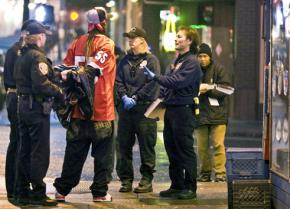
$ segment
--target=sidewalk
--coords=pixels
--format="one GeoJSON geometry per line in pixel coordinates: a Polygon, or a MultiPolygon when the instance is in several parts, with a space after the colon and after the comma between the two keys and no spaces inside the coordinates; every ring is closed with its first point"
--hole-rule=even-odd
{"type": "MultiPolygon", "coordinates": [[[[22,208],[46,208],[69,209],[108,209],[112,208],[117,209],[159,209],[163,208],[180,209],[227,209],[227,188],[226,183],[198,183],[197,200],[180,200],[160,199],[158,194],[161,190],[168,189],[170,182],[158,182],[153,184],[153,193],[144,194],[126,193],[119,193],[120,181],[112,181],[109,186],[109,191],[113,198],[113,202],[99,203],[93,203],[91,194],[88,191],[91,182],[83,181],[66,197],[67,203],[59,203],[57,207],[38,207],[26,206],[22,208]]],[[[5,187],[5,180],[3,176],[0,176],[0,209],[14,209],[19,208],[7,202],[5,187]]],[[[54,197],[54,188],[52,185],[53,179],[46,179],[48,196],[52,198],[54,197]]],[[[137,186],[138,182],[134,182],[135,186],[137,186]]]]}

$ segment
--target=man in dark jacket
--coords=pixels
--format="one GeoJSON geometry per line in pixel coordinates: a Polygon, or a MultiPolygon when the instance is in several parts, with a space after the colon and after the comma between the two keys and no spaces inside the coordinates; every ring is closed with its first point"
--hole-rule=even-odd
{"type": "Polygon", "coordinates": [[[140,69],[141,63],[145,61],[150,69],[158,75],[160,74],[160,66],[157,57],[150,52],[146,39],[146,32],[140,28],[134,27],[128,32],[123,35],[129,39],[130,52],[121,60],[117,70],[116,83],[116,88],[118,96],[121,101],[117,108],[118,109],[119,117],[117,143],[119,148],[120,158],[118,161],[117,169],[122,185],[119,191],[122,192],[132,192],[132,183],[134,178],[132,160],[132,149],[135,142],[135,134],[136,134],[139,144],[141,159],[141,164],[140,171],[142,178],[138,186],[134,190],[135,193],[144,193],[152,191],[152,182],[155,165],[155,152],[154,148],[156,144],[157,136],[157,125],[156,120],[144,117],[144,114],[149,105],[157,98],[159,92],[159,88],[158,84],[152,81],[145,76],[142,69],[140,69]]]}
{"type": "Polygon", "coordinates": [[[196,54],[198,42],[198,34],[196,30],[188,27],[180,27],[177,34],[175,42],[175,48],[178,53],[178,56],[171,68],[165,75],[156,75],[147,68],[145,68],[145,74],[162,86],[160,96],[164,101],[166,108],[164,119],[164,127],[163,134],[165,147],[169,160],[169,174],[171,181],[171,185],[169,189],[159,193],[160,197],[183,199],[192,199],[196,198],[197,182],[196,181],[197,170],[196,155],[193,148],[194,141],[192,133],[196,124],[196,118],[193,112],[194,108],[194,97],[198,96],[201,76],[201,70],[195,54],[196,54]]]}
{"type": "Polygon", "coordinates": [[[14,68],[16,61],[20,54],[20,49],[22,46],[24,37],[26,36],[25,30],[28,24],[36,20],[28,20],[23,23],[21,30],[21,34],[20,39],[9,48],[6,55],[4,66],[4,83],[5,89],[7,93],[6,98],[6,102],[8,117],[10,124],[10,134],[9,138],[10,140],[8,145],[6,157],[5,176],[7,195],[8,200],[12,200],[15,194],[15,174],[16,160],[17,144],[19,140],[18,126],[17,111],[17,103],[16,84],[15,80],[13,76],[14,68]]]}
{"type": "Polygon", "coordinates": [[[225,165],[226,161],[224,141],[228,119],[228,107],[227,94],[221,92],[213,88],[216,85],[221,84],[227,86],[231,85],[231,78],[229,73],[221,66],[213,62],[211,49],[208,45],[203,43],[200,46],[198,53],[198,57],[203,73],[202,82],[200,88],[200,114],[199,127],[195,130],[195,134],[198,145],[198,153],[200,161],[201,171],[198,180],[204,182],[211,181],[211,176],[212,168],[215,175],[215,182],[222,182],[226,180],[226,172],[225,165]],[[210,150],[211,144],[213,147],[213,155],[211,159],[210,155],[210,150]]]}

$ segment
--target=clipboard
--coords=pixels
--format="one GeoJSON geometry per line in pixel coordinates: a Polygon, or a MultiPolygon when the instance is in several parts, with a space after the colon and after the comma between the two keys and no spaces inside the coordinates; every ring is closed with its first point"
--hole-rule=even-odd
{"type": "Polygon", "coordinates": [[[158,98],[153,102],[152,102],[150,106],[149,106],[144,114],[145,117],[148,118],[159,120],[164,120],[165,107],[166,106],[162,104],[163,99],[158,98]]]}

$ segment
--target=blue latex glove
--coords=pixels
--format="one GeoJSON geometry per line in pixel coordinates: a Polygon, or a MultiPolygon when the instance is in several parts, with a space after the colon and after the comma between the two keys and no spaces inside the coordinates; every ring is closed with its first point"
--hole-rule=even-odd
{"type": "Polygon", "coordinates": [[[136,105],[136,101],[132,98],[131,98],[126,95],[125,94],[122,98],[124,106],[124,109],[128,110],[132,108],[132,107],[136,105]]]}
{"type": "Polygon", "coordinates": [[[156,77],[155,73],[154,73],[151,71],[145,66],[144,67],[144,74],[150,79],[154,79],[155,75],[156,77]]]}

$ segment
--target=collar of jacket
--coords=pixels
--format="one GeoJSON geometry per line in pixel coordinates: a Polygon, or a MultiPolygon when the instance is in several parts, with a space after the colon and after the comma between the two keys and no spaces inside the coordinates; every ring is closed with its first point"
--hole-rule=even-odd
{"type": "Polygon", "coordinates": [[[24,53],[28,51],[29,50],[33,49],[39,51],[44,54],[45,53],[44,50],[39,47],[35,44],[28,44],[24,46],[21,50],[22,53],[24,53]]]}
{"type": "Polygon", "coordinates": [[[147,56],[147,53],[144,53],[135,55],[132,50],[129,50],[127,54],[129,60],[131,60],[135,61],[143,58],[147,56]]]}
{"type": "Polygon", "coordinates": [[[178,55],[178,56],[175,61],[174,64],[175,65],[179,63],[179,62],[183,62],[182,61],[186,56],[191,55],[192,55],[192,52],[189,51],[181,55],[178,55]]]}

